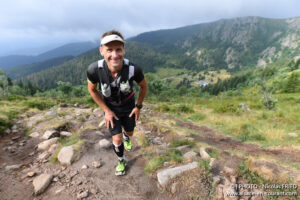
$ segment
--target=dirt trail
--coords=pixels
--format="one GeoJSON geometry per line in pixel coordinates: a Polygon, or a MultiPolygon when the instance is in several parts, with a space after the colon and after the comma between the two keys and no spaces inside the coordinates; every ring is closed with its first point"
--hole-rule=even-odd
{"type": "MultiPolygon", "coordinates": [[[[76,199],[79,191],[89,190],[89,195],[86,199],[102,199],[106,200],[117,199],[134,199],[138,200],[147,199],[172,199],[166,194],[162,193],[158,187],[156,181],[144,173],[145,161],[143,157],[139,155],[137,145],[132,152],[125,152],[127,160],[126,175],[119,177],[115,176],[114,172],[117,159],[111,148],[107,149],[100,149],[98,141],[105,138],[111,141],[111,136],[105,129],[101,129],[102,135],[97,134],[97,129],[84,131],[81,136],[85,143],[81,153],[81,157],[65,169],[57,164],[52,164],[47,161],[38,161],[39,152],[35,149],[36,145],[44,140],[27,137],[20,128],[16,134],[1,134],[0,137],[0,192],[1,200],[25,200],[34,199],[38,200],[43,199],[53,199],[57,200],[76,199]],[[34,170],[37,174],[46,173],[54,174],[54,177],[61,177],[57,180],[52,182],[45,192],[35,197],[32,182],[33,178],[26,177],[26,173],[34,170]],[[6,166],[16,165],[16,164],[22,164],[17,170],[5,170],[6,166]],[[101,168],[95,168],[91,165],[95,161],[101,161],[101,168]],[[88,165],[88,169],[82,169],[82,165],[88,165]],[[22,146],[18,145],[23,142],[26,143],[22,146]],[[13,148],[12,152],[9,151],[13,148]]],[[[87,126],[93,125],[97,127],[100,118],[96,118],[88,121],[87,126]]],[[[45,125],[45,122],[39,122],[45,125]]],[[[79,128],[77,124],[75,129],[79,128]]]]}
{"type": "Polygon", "coordinates": [[[201,135],[189,135],[196,140],[200,142],[204,142],[212,146],[214,146],[222,150],[232,150],[244,153],[253,156],[268,156],[283,162],[300,162],[300,150],[289,148],[268,149],[262,148],[255,144],[245,143],[234,139],[230,137],[228,137],[216,132],[215,130],[205,126],[199,126],[192,123],[184,122],[181,120],[167,115],[157,116],[158,117],[166,117],[176,121],[178,124],[180,126],[199,133],[201,135]]]}
{"type": "MultiPolygon", "coordinates": [[[[94,112],[88,109],[72,108],[61,108],[60,112],[65,114],[61,116],[55,113],[54,119],[58,121],[68,118],[71,125],[68,131],[74,132],[84,127],[80,137],[85,141],[84,146],[81,150],[79,159],[76,159],[71,166],[64,168],[57,164],[49,163],[48,159],[37,159],[42,154],[36,150],[36,145],[43,141],[41,138],[33,138],[25,136],[25,131],[21,128],[21,124],[35,123],[34,127],[39,129],[54,122],[49,117],[44,117],[45,113],[40,112],[30,117],[21,118],[17,120],[21,121],[18,126],[16,133],[4,134],[0,134],[0,182],[0,192],[1,200],[26,200],[32,199],[39,200],[44,199],[49,200],[56,199],[54,200],[76,199],[80,192],[88,190],[89,195],[86,199],[134,199],[138,200],[145,199],[165,199],[163,200],[185,198],[188,194],[183,192],[190,190],[196,194],[200,192],[206,195],[209,195],[206,189],[201,191],[199,189],[209,186],[206,178],[198,171],[190,172],[171,181],[166,190],[162,191],[157,185],[158,184],[155,176],[148,176],[144,173],[144,169],[146,162],[145,158],[139,152],[139,148],[134,139],[134,148],[132,152],[125,152],[127,160],[127,172],[125,176],[117,177],[113,174],[117,160],[115,155],[111,149],[104,149],[99,147],[98,140],[105,139],[111,141],[111,136],[105,128],[100,129],[100,134],[98,126],[101,111],[94,112]],[[32,182],[33,178],[26,176],[27,172],[35,171],[38,175],[42,173],[50,173],[55,177],[45,192],[35,197],[32,182]],[[15,170],[5,170],[5,167],[17,164],[21,164],[21,166],[15,170]],[[175,193],[171,194],[172,186],[176,185],[176,181],[180,182],[180,186],[175,193]],[[101,161],[101,168],[95,168],[91,165],[95,161],[101,161]],[[88,165],[88,169],[82,169],[82,165],[88,165]]],[[[159,113],[148,112],[149,110],[143,114],[155,117],[171,119],[176,121],[178,125],[200,134],[187,136],[197,141],[206,143],[221,150],[232,150],[254,156],[260,155],[270,157],[285,162],[300,162],[300,151],[292,148],[286,149],[265,149],[254,144],[244,143],[218,133],[214,130],[205,126],[201,126],[159,113]]],[[[225,151],[221,151],[219,156],[222,161],[222,166],[214,168],[213,175],[219,176],[224,166],[230,167],[234,169],[244,159],[236,155],[232,155],[225,151]]],[[[170,142],[171,135],[165,135],[164,139],[159,135],[157,130],[151,130],[151,138],[158,137],[161,143],[166,143],[170,142]]],[[[146,132],[146,123],[139,123],[139,127],[146,132]]],[[[227,180],[225,174],[223,180],[227,180]]],[[[224,194],[225,189],[220,192],[224,194]]]]}

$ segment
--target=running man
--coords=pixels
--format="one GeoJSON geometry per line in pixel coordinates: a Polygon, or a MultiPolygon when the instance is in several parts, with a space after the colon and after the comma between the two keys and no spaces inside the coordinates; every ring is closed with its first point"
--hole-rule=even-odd
{"type": "Polygon", "coordinates": [[[100,53],[104,58],[103,60],[99,60],[89,65],[87,72],[88,84],[88,90],[94,100],[105,112],[105,124],[111,133],[113,142],[112,147],[118,158],[118,161],[115,173],[117,175],[124,175],[126,162],[124,154],[124,148],[129,152],[132,148],[132,143],[130,138],[133,134],[136,121],[139,119],[140,113],[147,90],[147,84],[142,71],[141,68],[124,58],[125,52],[125,43],[124,38],[121,33],[115,30],[104,32],[100,39],[100,53]],[[139,84],[140,90],[136,105],[133,88],[133,81],[139,84]],[[99,86],[99,91],[97,90],[97,86],[99,86]],[[123,127],[124,133],[122,130],[123,127]]]}

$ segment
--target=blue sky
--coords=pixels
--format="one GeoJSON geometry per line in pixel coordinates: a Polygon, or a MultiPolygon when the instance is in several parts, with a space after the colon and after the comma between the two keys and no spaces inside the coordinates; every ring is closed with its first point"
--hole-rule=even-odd
{"type": "Polygon", "coordinates": [[[10,0],[1,2],[0,13],[0,55],[8,54],[17,49],[23,49],[45,47],[50,48],[65,43],[75,41],[95,41],[103,32],[114,28],[120,30],[127,37],[131,37],[143,32],[169,28],[174,28],[194,24],[214,21],[223,18],[229,18],[249,16],[258,16],[272,18],[286,18],[300,16],[300,1],[296,0],[187,0],[175,0],[171,1],[157,0],[146,1],[136,0],[83,0],[10,0]]]}

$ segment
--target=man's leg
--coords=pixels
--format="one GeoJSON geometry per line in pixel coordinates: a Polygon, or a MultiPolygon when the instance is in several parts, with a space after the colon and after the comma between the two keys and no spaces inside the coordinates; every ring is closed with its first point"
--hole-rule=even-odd
{"type": "Polygon", "coordinates": [[[115,174],[118,175],[124,175],[125,173],[125,164],[124,147],[122,135],[122,129],[120,120],[115,120],[114,118],[114,127],[115,128],[109,127],[110,132],[112,135],[112,146],[114,151],[118,158],[118,162],[116,168],[115,174]]]}
{"type": "Polygon", "coordinates": [[[132,149],[131,136],[133,135],[133,131],[127,132],[126,130],[123,134],[124,145],[126,150],[129,151],[133,150],[132,149]]]}
{"type": "Polygon", "coordinates": [[[123,134],[124,144],[125,148],[127,151],[131,151],[132,149],[132,145],[131,138],[129,138],[133,135],[135,124],[135,115],[134,115],[131,117],[127,116],[123,118],[122,119],[121,123],[124,128],[125,132],[123,134]]]}

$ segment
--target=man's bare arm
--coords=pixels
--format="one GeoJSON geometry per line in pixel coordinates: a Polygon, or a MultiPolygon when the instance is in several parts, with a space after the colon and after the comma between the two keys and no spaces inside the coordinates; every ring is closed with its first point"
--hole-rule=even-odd
{"type": "Polygon", "coordinates": [[[140,87],[139,95],[138,99],[137,104],[140,105],[142,104],[146,95],[148,86],[145,78],[139,83],[138,83],[140,87]]]}

